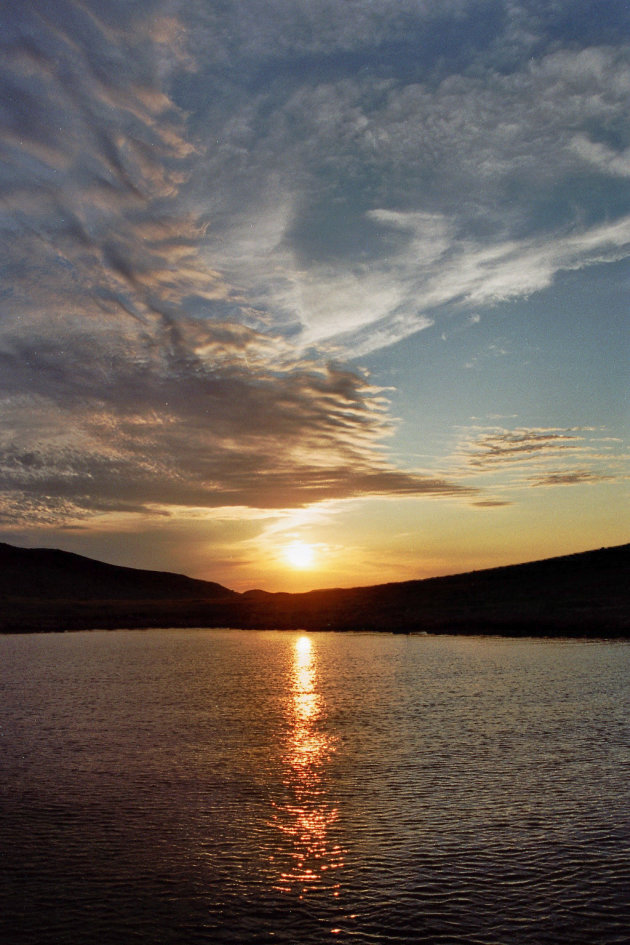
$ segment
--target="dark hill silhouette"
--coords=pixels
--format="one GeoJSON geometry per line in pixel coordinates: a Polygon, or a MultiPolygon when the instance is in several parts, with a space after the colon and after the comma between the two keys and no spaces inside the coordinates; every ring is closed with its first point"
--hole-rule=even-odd
{"type": "Polygon", "coordinates": [[[183,575],[167,572],[159,572],[112,565],[76,554],[54,549],[26,549],[0,543],[0,597],[78,600],[172,600],[213,599],[239,595],[219,584],[193,579],[183,575]]]}
{"type": "Polygon", "coordinates": [[[133,627],[238,627],[256,629],[367,630],[372,631],[451,633],[496,633],[509,635],[630,637],[630,544],[534,562],[443,577],[363,587],[316,590],[299,594],[250,591],[242,595],[211,582],[198,581],[181,575],[117,567],[65,552],[0,545],[0,631],[133,627]]]}
{"type": "Polygon", "coordinates": [[[391,630],[401,632],[499,633],[513,635],[559,635],[630,636],[630,544],[533,562],[429,579],[346,589],[317,590],[301,594],[264,594],[258,591],[246,598],[252,626],[264,622],[264,614],[275,617],[277,626],[298,626],[307,629],[337,629],[391,630]]]}

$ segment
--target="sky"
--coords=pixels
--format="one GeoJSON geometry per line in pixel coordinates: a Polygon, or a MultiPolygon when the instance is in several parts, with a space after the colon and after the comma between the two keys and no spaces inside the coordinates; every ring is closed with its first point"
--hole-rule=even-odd
{"type": "Polygon", "coordinates": [[[0,540],[23,546],[63,548],[113,563],[187,573],[237,589],[298,590],[412,579],[518,562],[624,543],[630,539],[628,490],[630,234],[630,4],[621,0],[126,0],[4,0],[0,12],[0,269],[0,540]]]}

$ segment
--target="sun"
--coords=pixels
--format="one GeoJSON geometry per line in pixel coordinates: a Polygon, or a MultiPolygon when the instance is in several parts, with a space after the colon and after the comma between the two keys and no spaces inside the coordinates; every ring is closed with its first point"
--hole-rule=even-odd
{"type": "Polygon", "coordinates": [[[293,541],[284,548],[284,556],[287,561],[293,568],[300,569],[306,569],[312,566],[315,558],[315,550],[313,546],[301,541],[293,541]]]}

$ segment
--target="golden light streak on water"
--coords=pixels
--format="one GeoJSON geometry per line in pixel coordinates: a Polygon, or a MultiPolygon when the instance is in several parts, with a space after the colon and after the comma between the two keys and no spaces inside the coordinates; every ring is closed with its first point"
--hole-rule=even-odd
{"type": "Polygon", "coordinates": [[[287,714],[290,724],[284,757],[285,776],[283,781],[287,794],[285,805],[277,805],[276,824],[285,836],[287,857],[276,888],[287,892],[298,891],[301,897],[315,888],[326,888],[334,897],[339,895],[340,884],[334,872],[344,866],[345,851],[335,838],[333,829],[338,820],[340,810],[327,798],[325,788],[328,782],[328,770],[334,751],[333,741],[318,724],[325,712],[322,696],[317,687],[317,653],[311,637],[301,636],[295,640],[290,688],[287,693],[287,714]]]}

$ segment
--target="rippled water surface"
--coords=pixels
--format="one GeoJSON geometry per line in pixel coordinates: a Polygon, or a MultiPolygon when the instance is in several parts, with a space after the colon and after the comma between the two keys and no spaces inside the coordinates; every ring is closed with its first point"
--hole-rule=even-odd
{"type": "Polygon", "coordinates": [[[377,635],[164,631],[7,636],[0,639],[0,942],[45,945],[127,945],[133,943],[352,943],[628,944],[630,924],[630,645],[623,643],[377,635]]]}

